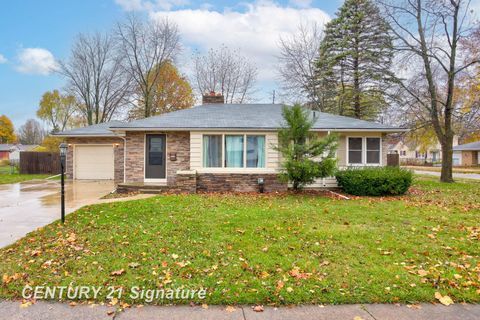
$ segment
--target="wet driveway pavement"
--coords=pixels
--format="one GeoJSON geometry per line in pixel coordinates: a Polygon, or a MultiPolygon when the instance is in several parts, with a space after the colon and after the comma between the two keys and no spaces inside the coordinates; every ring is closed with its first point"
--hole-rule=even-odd
{"type": "MultiPolygon", "coordinates": [[[[33,180],[21,183],[0,185],[0,248],[10,244],[37,228],[50,223],[60,218],[60,181],[38,180],[33,180]]],[[[92,204],[98,202],[101,197],[115,189],[113,181],[68,181],[66,184],[66,213],[68,214],[85,205],[92,204]]]]}

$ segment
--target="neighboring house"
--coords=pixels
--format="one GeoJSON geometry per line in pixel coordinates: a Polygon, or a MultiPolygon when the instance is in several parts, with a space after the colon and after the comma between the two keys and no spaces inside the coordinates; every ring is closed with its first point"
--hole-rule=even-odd
{"type": "Polygon", "coordinates": [[[0,144],[0,160],[7,160],[9,159],[10,149],[13,146],[10,144],[0,144]]]}
{"type": "Polygon", "coordinates": [[[29,151],[38,146],[36,145],[32,145],[10,144],[0,144],[0,160],[8,160],[12,161],[19,160],[19,153],[22,151],[29,151]]]}
{"type": "Polygon", "coordinates": [[[9,156],[9,160],[12,161],[20,161],[20,153],[24,151],[33,151],[36,147],[37,149],[38,145],[23,145],[17,144],[19,145],[14,145],[11,149],[10,155],[9,156]]]}
{"type": "Polygon", "coordinates": [[[453,165],[458,166],[473,166],[480,165],[480,141],[469,143],[468,144],[458,145],[453,148],[453,165]]]}
{"type": "MultiPolygon", "coordinates": [[[[441,146],[439,142],[435,145],[430,146],[426,151],[421,151],[421,148],[413,143],[408,143],[403,140],[405,139],[398,138],[394,138],[389,141],[388,146],[388,153],[398,153],[401,163],[415,162],[418,163],[430,163],[441,162],[443,154],[442,155],[441,146]]],[[[458,136],[455,136],[453,140],[453,144],[455,147],[458,143],[458,136]]]]}
{"type": "MultiPolygon", "coordinates": [[[[258,191],[258,183],[263,179],[266,191],[286,190],[287,185],[278,181],[278,172],[281,167],[280,154],[275,150],[278,140],[278,130],[283,126],[282,105],[276,104],[223,104],[223,100],[217,96],[204,96],[204,105],[125,123],[116,121],[63,132],[56,135],[65,137],[68,147],[66,172],[70,179],[113,179],[120,183],[143,185],[151,183],[191,192],[200,191],[258,191]]],[[[381,166],[386,164],[387,147],[385,138],[388,133],[402,132],[407,130],[377,123],[312,111],[318,117],[313,129],[320,137],[334,132],[339,135],[339,146],[337,152],[338,165],[342,167],[349,166],[381,166]]],[[[335,178],[321,179],[312,186],[319,187],[335,185],[335,178]]]]}

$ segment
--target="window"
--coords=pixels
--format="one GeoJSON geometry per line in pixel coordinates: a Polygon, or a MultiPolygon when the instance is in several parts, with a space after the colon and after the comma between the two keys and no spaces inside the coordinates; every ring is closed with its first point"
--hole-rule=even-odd
{"type": "Polygon", "coordinates": [[[249,168],[261,168],[265,167],[265,136],[247,136],[247,145],[246,166],[249,168]]]}
{"type": "Polygon", "coordinates": [[[266,139],[264,135],[203,135],[203,167],[208,168],[265,168],[266,157],[265,144],[266,139]]]}
{"type": "Polygon", "coordinates": [[[381,162],[381,137],[349,137],[347,142],[348,146],[348,164],[353,165],[379,165],[381,162]]]}
{"type": "Polygon", "coordinates": [[[203,167],[222,167],[222,135],[204,135],[203,138],[203,167]]]}
{"type": "Polygon", "coordinates": [[[402,156],[406,156],[406,151],[405,150],[401,150],[400,155],[402,156]]]}
{"type": "Polygon", "coordinates": [[[362,147],[363,143],[362,138],[348,138],[348,160],[349,164],[362,164],[362,157],[363,149],[362,147]]]}
{"type": "Polygon", "coordinates": [[[244,166],[243,156],[244,154],[244,135],[225,135],[225,167],[229,168],[230,167],[236,168],[240,168],[244,166]]]}
{"type": "Polygon", "coordinates": [[[367,152],[366,160],[367,164],[379,164],[380,162],[380,138],[366,138],[366,144],[367,148],[366,152],[367,152]]]}

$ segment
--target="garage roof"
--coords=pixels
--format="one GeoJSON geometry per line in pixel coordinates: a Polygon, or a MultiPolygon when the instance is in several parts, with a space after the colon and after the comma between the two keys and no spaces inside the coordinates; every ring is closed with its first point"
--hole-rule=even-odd
{"type": "Polygon", "coordinates": [[[470,143],[466,144],[458,145],[454,147],[453,148],[454,151],[480,151],[480,141],[477,141],[475,142],[470,143]]]}
{"type": "Polygon", "coordinates": [[[54,134],[57,136],[67,136],[71,137],[78,136],[103,136],[107,137],[112,136],[118,136],[109,129],[113,126],[119,126],[125,123],[121,121],[113,121],[107,122],[80,128],[76,128],[74,129],[61,132],[54,134]]]}

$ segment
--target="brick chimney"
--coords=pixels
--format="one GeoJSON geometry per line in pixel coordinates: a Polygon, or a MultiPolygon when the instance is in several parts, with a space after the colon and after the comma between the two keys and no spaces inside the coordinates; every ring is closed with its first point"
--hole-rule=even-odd
{"type": "Polygon", "coordinates": [[[202,104],[224,104],[224,96],[219,93],[215,93],[214,91],[210,91],[210,92],[203,95],[202,98],[202,104]]]}

